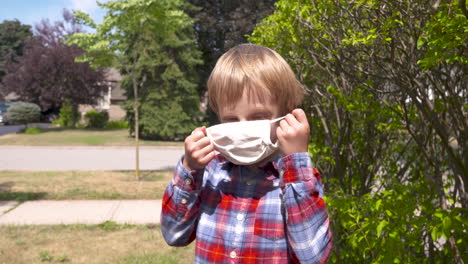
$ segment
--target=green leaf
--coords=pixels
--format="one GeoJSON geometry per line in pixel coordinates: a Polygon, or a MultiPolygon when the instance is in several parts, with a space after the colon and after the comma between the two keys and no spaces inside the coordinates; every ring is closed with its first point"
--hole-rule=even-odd
{"type": "Polygon", "coordinates": [[[376,210],[379,210],[382,203],[382,200],[380,199],[378,200],[377,201],[375,206],[376,210]]]}
{"type": "Polygon", "coordinates": [[[442,234],[438,228],[437,227],[433,227],[432,231],[431,232],[431,236],[433,241],[437,241],[441,236],[442,234]]]}
{"type": "Polygon", "coordinates": [[[382,220],[377,227],[377,237],[381,237],[380,236],[384,227],[388,225],[388,222],[386,220],[382,220]]]}
{"type": "Polygon", "coordinates": [[[448,237],[449,233],[450,235],[450,230],[452,222],[450,217],[448,216],[447,216],[443,218],[443,224],[442,222],[444,232],[447,237],[448,237]]]}

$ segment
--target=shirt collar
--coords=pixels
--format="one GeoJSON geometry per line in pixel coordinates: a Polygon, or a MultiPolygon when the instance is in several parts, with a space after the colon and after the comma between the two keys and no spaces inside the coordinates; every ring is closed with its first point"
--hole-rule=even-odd
{"type": "MultiPolygon", "coordinates": [[[[275,170],[279,171],[279,165],[278,165],[282,157],[281,155],[275,155],[273,158],[262,166],[259,166],[260,169],[266,169],[270,167],[271,165],[275,170]]],[[[215,157],[215,158],[220,166],[240,166],[233,163],[227,159],[223,156],[219,154],[218,153],[215,157]]]]}

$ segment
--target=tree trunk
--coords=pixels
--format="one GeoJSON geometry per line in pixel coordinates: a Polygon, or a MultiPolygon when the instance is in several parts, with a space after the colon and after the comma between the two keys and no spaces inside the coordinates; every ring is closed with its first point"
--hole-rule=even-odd
{"type": "Polygon", "coordinates": [[[135,159],[136,165],[135,174],[138,181],[140,180],[139,161],[139,121],[138,100],[138,88],[136,80],[135,72],[133,70],[132,77],[132,81],[134,96],[134,105],[135,125],[135,136],[136,156],[136,161],[135,159]]]}

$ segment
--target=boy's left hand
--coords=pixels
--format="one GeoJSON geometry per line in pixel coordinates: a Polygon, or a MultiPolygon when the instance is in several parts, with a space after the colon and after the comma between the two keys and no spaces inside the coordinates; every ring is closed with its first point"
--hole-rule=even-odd
{"type": "Polygon", "coordinates": [[[279,126],[276,130],[277,137],[279,141],[279,147],[282,152],[285,156],[295,153],[306,152],[308,151],[309,136],[310,130],[309,124],[305,112],[301,109],[294,109],[291,113],[287,114],[285,118],[281,122],[280,120],[279,126]]]}

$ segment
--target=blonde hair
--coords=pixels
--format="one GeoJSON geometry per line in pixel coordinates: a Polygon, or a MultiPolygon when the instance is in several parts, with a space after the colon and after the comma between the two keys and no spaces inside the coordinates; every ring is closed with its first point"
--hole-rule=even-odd
{"type": "Polygon", "coordinates": [[[271,98],[272,102],[278,104],[280,108],[281,114],[285,114],[298,106],[302,101],[304,94],[304,87],[298,80],[289,65],[278,53],[271,49],[262,46],[251,44],[241,44],[231,49],[220,57],[207,82],[208,89],[209,103],[214,112],[219,114],[220,107],[234,107],[237,102],[242,98],[244,91],[249,93],[249,100],[255,99],[264,104],[267,98],[271,98]]]}

